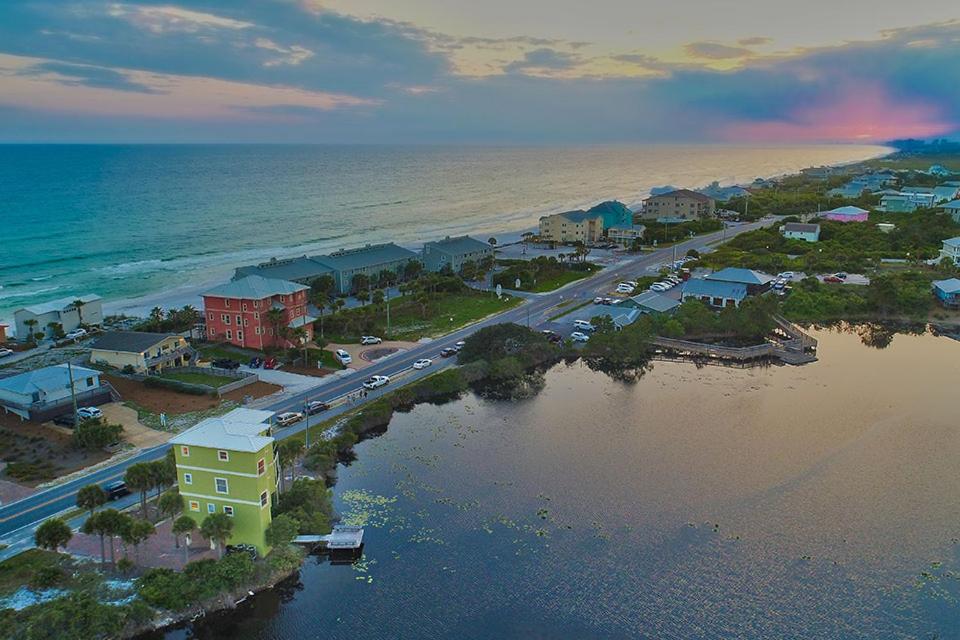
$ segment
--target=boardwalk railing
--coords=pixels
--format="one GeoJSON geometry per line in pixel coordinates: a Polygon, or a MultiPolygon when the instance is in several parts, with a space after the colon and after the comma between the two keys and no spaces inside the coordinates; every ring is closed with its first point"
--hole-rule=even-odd
{"type": "Polygon", "coordinates": [[[654,338],[651,343],[662,350],[685,356],[699,356],[707,358],[743,362],[747,362],[767,358],[777,358],[789,364],[801,364],[814,361],[816,357],[811,352],[816,350],[817,340],[783,318],[776,316],[777,330],[784,337],[747,347],[734,347],[661,337],[654,338]]]}

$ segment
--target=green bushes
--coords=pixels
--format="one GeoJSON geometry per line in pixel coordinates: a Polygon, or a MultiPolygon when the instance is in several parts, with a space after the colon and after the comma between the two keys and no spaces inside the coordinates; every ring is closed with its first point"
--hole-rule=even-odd
{"type": "Polygon", "coordinates": [[[256,574],[256,564],[246,553],[229,554],[220,560],[207,559],[188,563],[182,573],[164,568],[149,569],[137,582],[137,590],[140,597],[149,604],[158,608],[176,611],[196,603],[235,589],[249,582],[256,574]]]}
{"type": "Polygon", "coordinates": [[[273,510],[273,516],[278,519],[282,516],[287,516],[297,524],[300,533],[319,534],[328,533],[331,529],[333,510],[330,492],[323,481],[300,478],[295,481],[289,489],[279,495],[279,499],[273,510]]]}
{"type": "Polygon", "coordinates": [[[103,423],[99,420],[87,420],[79,424],[74,430],[72,436],[72,441],[75,447],[88,451],[96,451],[119,441],[123,429],[122,425],[103,423]]]}

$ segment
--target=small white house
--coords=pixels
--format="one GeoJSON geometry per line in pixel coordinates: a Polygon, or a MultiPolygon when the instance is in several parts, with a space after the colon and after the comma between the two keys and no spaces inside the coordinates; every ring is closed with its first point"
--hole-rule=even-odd
{"type": "Polygon", "coordinates": [[[103,323],[102,299],[96,295],[84,295],[58,299],[22,308],[14,312],[17,340],[26,341],[31,333],[43,333],[49,337],[51,323],[59,324],[64,332],[68,332],[79,327],[81,324],[98,326],[103,323]]]}
{"type": "Polygon", "coordinates": [[[802,240],[808,242],[818,242],[820,234],[820,224],[794,223],[787,223],[781,227],[781,232],[784,237],[788,239],[793,239],[802,240]]]}
{"type": "Polygon", "coordinates": [[[74,394],[79,406],[95,405],[110,401],[110,388],[101,384],[99,371],[79,366],[68,367],[65,363],[26,372],[0,380],[0,406],[8,413],[12,413],[24,419],[43,421],[64,413],[72,412],[74,394]]]}
{"type": "Polygon", "coordinates": [[[952,260],[955,264],[960,265],[960,237],[955,237],[943,241],[943,246],[940,253],[942,258],[952,260]]]}

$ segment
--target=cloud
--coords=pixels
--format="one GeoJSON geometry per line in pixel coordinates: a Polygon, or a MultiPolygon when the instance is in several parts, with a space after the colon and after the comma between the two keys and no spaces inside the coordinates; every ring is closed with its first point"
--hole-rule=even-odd
{"type": "Polygon", "coordinates": [[[768,37],[757,36],[755,37],[740,38],[737,42],[740,46],[745,47],[760,46],[768,44],[772,42],[772,39],[768,37]]]}
{"type": "Polygon", "coordinates": [[[540,48],[525,53],[522,59],[513,62],[503,67],[504,71],[508,73],[523,72],[533,70],[545,71],[550,70],[556,71],[569,69],[575,66],[579,61],[578,57],[570,53],[548,48],[540,48]]]}
{"type": "Polygon", "coordinates": [[[36,77],[45,76],[60,84],[68,86],[78,86],[153,94],[159,92],[154,88],[145,84],[133,81],[124,73],[108,68],[49,61],[32,65],[18,71],[19,75],[36,77]]]}
{"type": "Polygon", "coordinates": [[[264,62],[263,64],[268,67],[286,64],[289,65],[298,65],[315,55],[313,51],[298,45],[292,45],[288,47],[281,46],[269,39],[265,38],[257,38],[254,42],[254,46],[281,54],[280,56],[264,62]]]}
{"type": "Polygon", "coordinates": [[[703,58],[713,60],[723,60],[749,57],[754,55],[751,50],[743,47],[735,47],[715,42],[702,41],[690,43],[684,46],[685,52],[692,57],[697,58],[703,58]]]}

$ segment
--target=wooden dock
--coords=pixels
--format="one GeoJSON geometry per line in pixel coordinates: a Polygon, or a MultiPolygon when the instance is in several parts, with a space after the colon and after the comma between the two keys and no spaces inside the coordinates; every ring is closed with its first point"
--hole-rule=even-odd
{"type": "Polygon", "coordinates": [[[293,542],[297,544],[301,544],[313,546],[322,545],[331,550],[352,550],[359,549],[363,543],[364,528],[357,526],[336,525],[330,534],[322,535],[301,535],[294,538],[293,542]]]}
{"type": "Polygon", "coordinates": [[[764,343],[745,347],[733,347],[660,337],[653,338],[652,343],[657,348],[660,355],[666,358],[690,359],[696,361],[721,361],[745,365],[770,360],[778,360],[786,364],[799,365],[816,361],[817,340],[785,319],[778,316],[774,318],[777,324],[773,336],[764,343]]]}

